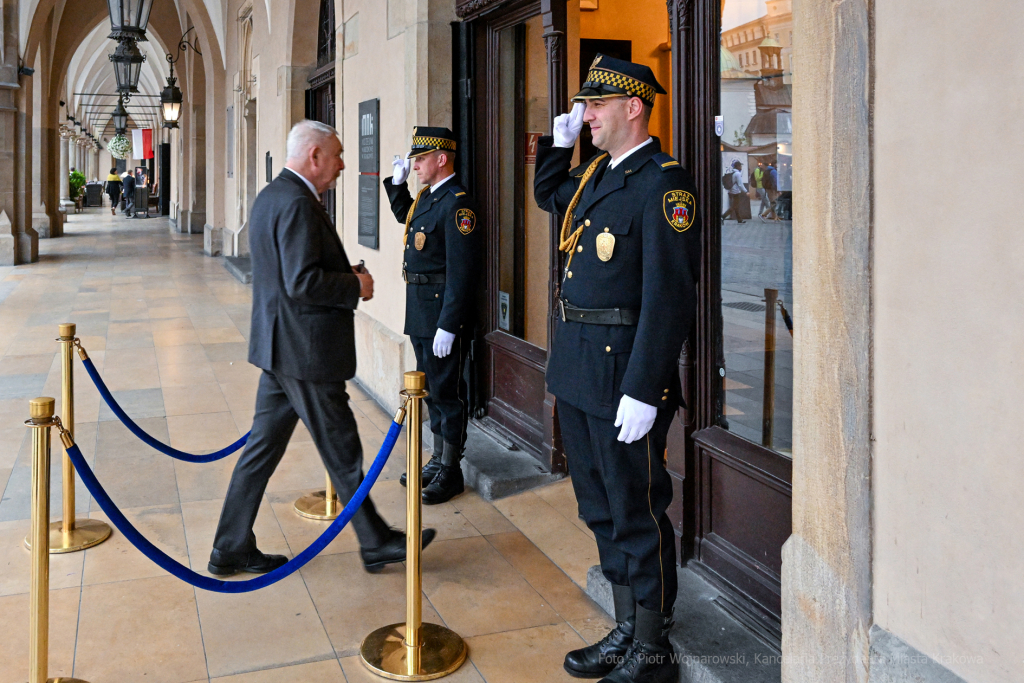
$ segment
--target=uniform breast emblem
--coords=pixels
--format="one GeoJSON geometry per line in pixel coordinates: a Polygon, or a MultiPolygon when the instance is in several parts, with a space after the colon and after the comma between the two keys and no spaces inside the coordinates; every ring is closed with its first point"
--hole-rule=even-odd
{"type": "Polygon", "coordinates": [[[414,243],[416,250],[422,251],[425,245],[426,237],[425,233],[421,232],[417,232],[415,236],[414,243]]]}
{"type": "Polygon", "coordinates": [[[603,262],[609,261],[613,255],[615,244],[615,236],[607,232],[599,233],[596,239],[596,250],[598,258],[603,262]]]}
{"type": "Polygon", "coordinates": [[[469,209],[459,209],[456,215],[456,223],[459,230],[463,235],[469,235],[475,227],[476,218],[474,212],[469,209]]]}
{"type": "Polygon", "coordinates": [[[664,198],[664,210],[665,216],[670,225],[678,232],[685,232],[692,225],[695,215],[695,199],[691,193],[680,190],[674,190],[667,193],[664,198]]]}

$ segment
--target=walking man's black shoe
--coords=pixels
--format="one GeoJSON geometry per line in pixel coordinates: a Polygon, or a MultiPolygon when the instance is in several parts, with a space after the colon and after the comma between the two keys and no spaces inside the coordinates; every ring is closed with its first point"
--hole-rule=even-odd
{"type": "Polygon", "coordinates": [[[616,625],[607,635],[595,644],[569,652],[565,657],[563,666],[567,673],[576,678],[599,678],[608,674],[621,662],[633,642],[636,622],[635,605],[632,591],[629,586],[622,586],[612,583],[612,587],[616,625]]]}
{"type": "Polygon", "coordinates": [[[464,492],[465,488],[463,473],[459,464],[450,466],[442,465],[440,470],[427,487],[423,489],[421,496],[424,505],[435,505],[443,503],[464,492]]]}
{"type": "MultiPolygon", "coordinates": [[[[392,528],[390,538],[378,547],[370,549],[361,548],[360,553],[365,569],[368,573],[380,573],[387,564],[406,561],[406,533],[392,528]]],[[[432,541],[436,535],[436,530],[432,528],[423,528],[422,533],[422,548],[426,548],[432,541]]]]}
{"type": "Polygon", "coordinates": [[[282,566],[287,562],[288,558],[282,555],[268,555],[256,550],[246,553],[230,552],[213,549],[208,566],[208,573],[219,576],[229,576],[241,572],[260,574],[269,572],[282,566]]]}

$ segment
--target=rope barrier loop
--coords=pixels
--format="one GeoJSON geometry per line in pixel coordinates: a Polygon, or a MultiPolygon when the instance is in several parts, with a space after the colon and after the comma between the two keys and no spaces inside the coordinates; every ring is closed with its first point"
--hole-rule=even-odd
{"type": "Polygon", "coordinates": [[[194,463],[207,463],[217,461],[234,453],[245,445],[252,431],[247,433],[235,442],[225,448],[213,453],[202,455],[186,453],[161,442],[146,432],[130,418],[117,402],[103,381],[90,358],[76,338],[76,344],[84,366],[97,389],[110,409],[129,430],[142,441],[154,449],[178,460],[194,463]]]}
{"type": "Polygon", "coordinates": [[[402,428],[399,422],[392,423],[379,452],[356,491],[339,515],[314,542],[284,565],[270,572],[249,580],[231,581],[216,579],[200,574],[174,560],[142,535],[114,504],[97,479],[69,432],[57,420],[56,424],[62,441],[82,481],[113,525],[138,549],[153,562],[174,576],[200,589],[221,593],[246,593],[269,586],[285,578],[301,568],[316,556],[334,540],[351,519],[366,498],[382,471],[394,447],[402,428]]]}

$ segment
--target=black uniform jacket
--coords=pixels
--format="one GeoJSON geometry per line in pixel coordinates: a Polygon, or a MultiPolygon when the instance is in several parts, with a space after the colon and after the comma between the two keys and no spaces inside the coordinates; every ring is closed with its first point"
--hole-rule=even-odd
{"type": "MultiPolygon", "coordinates": [[[[483,232],[475,204],[455,176],[432,193],[428,192],[423,195],[412,218],[404,251],[403,270],[413,274],[445,274],[447,282],[438,284],[407,284],[405,335],[433,338],[438,328],[454,334],[470,334],[473,328],[476,291],[479,275],[484,270],[483,253],[483,232]]],[[[405,182],[396,187],[388,177],[383,183],[396,219],[404,225],[414,200],[405,182]]]]}
{"type": "Polygon", "coordinates": [[[353,271],[338,235],[320,201],[297,175],[286,169],[259,193],[251,210],[250,237],[253,283],[253,299],[249,354],[249,362],[258,367],[303,380],[322,382],[346,381],[354,376],[356,368],[353,317],[359,301],[360,283],[353,271]]]}
{"type": "MultiPolygon", "coordinates": [[[[562,273],[561,297],[575,307],[590,309],[628,309],[640,312],[638,325],[599,325],[557,321],[546,375],[548,390],[558,398],[601,418],[614,419],[622,394],[652,406],[677,408],[682,403],[677,361],[685,338],[690,332],[696,313],[696,280],[699,264],[698,204],[693,179],[672,157],[661,152],[657,138],[627,157],[614,169],[609,169],[607,156],[587,184],[575,209],[572,228],[585,227],[568,269],[562,273]],[[606,258],[610,238],[598,236],[607,233],[615,240],[610,259],[599,258],[599,239],[606,258]]],[[[557,215],[565,213],[590,162],[570,171],[573,148],[554,148],[552,137],[542,137],[538,148],[534,193],[540,208],[557,215]]]]}

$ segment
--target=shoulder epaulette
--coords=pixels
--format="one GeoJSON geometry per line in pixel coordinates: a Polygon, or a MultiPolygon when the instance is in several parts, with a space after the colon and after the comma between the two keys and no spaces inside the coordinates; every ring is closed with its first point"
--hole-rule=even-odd
{"type": "Polygon", "coordinates": [[[650,158],[664,171],[681,167],[680,163],[670,155],[664,152],[660,152],[655,154],[650,158]]]}
{"type": "Polygon", "coordinates": [[[467,191],[460,185],[456,184],[449,188],[449,192],[456,197],[462,197],[468,195],[467,191]]]}

